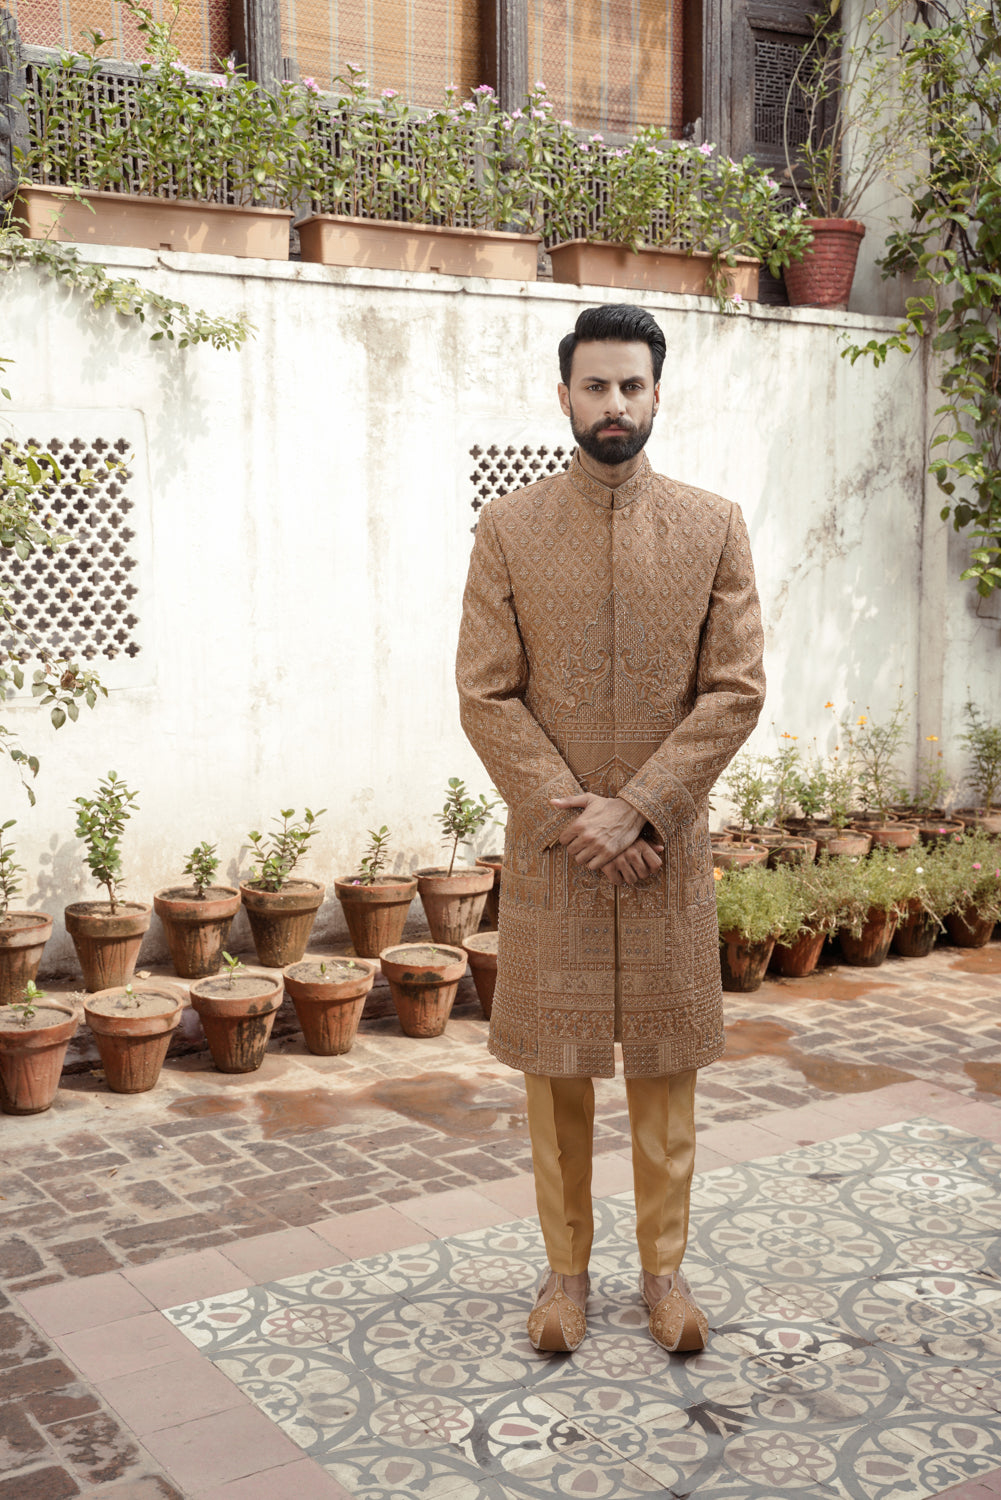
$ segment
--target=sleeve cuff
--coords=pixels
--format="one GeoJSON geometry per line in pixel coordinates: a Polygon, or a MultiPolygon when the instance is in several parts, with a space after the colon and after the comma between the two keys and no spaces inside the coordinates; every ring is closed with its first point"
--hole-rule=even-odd
{"type": "Polygon", "coordinates": [[[679,780],[664,773],[657,774],[656,787],[650,785],[642,770],[618,792],[618,796],[642,813],[664,841],[675,831],[695,821],[697,815],[694,800],[679,780]]]}

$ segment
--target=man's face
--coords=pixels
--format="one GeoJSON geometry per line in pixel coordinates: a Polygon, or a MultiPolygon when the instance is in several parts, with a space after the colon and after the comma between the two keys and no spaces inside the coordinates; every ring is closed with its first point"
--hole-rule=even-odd
{"type": "Polygon", "coordinates": [[[579,343],[574,352],[569,385],[559,384],[560,407],[570,419],[573,435],[581,449],[597,462],[614,467],[638,455],[649,437],[659,402],[659,384],[654,383],[651,351],[647,342],[588,341],[579,343]]]}

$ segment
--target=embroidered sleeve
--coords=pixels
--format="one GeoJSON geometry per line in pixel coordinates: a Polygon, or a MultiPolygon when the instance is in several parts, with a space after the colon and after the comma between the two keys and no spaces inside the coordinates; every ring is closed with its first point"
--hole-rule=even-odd
{"type": "Polygon", "coordinates": [[[645,815],[663,837],[694,820],[699,806],[753,729],[764,701],[763,632],[746,527],[738,506],[733,505],[725,544],[718,564],[700,645],[694,708],[618,794],[645,815]]]}
{"type": "Polygon", "coordinates": [[[551,808],[549,798],[576,795],[582,790],[560,754],[523,701],[528,682],[528,664],[518,627],[508,570],[489,505],[481,511],[464,597],[456,669],[462,727],[511,811],[538,851],[553,843],[578,812],[551,808]]]}

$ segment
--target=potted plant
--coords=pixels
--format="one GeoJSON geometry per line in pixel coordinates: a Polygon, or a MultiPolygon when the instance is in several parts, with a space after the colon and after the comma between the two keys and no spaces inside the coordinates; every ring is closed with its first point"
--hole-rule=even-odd
{"type": "Polygon", "coordinates": [[[760,867],[716,871],[716,892],[722,984],[726,991],[750,992],[760,988],[771,957],[776,937],[783,923],[791,887],[786,870],[771,871],[760,867]]]}
{"type": "Polygon", "coordinates": [[[225,973],[196,980],[189,988],[190,1003],[199,1016],[215,1067],[223,1073],[245,1073],[257,1070],[263,1062],[275,1015],[282,1002],[283,984],[271,975],[245,968],[238,958],[224,952],[225,973]]]}
{"type": "Polygon", "coordinates": [[[122,0],[122,6],[145,39],[147,57],[139,65],[134,108],[94,108],[94,86],[110,38],[93,31],[80,53],[63,53],[52,61],[34,65],[35,94],[23,146],[14,145],[20,180],[14,195],[14,216],[29,237],[280,259],[288,258],[291,205],[313,181],[312,147],[306,130],[305,89],[286,87],[272,93],[226,63],[221,73],[198,77],[183,66],[171,37],[172,22],[159,22],[139,0],[122,0]]]}
{"type": "Polygon", "coordinates": [[[216,854],[216,846],[202,840],[189,854],[183,873],[191,878],[191,885],[166,888],[154,894],[153,905],[162,922],[175,973],[184,978],[199,978],[218,972],[233,919],[242,903],[239,891],[229,886],[212,884],[220,862],[216,854]]]}
{"type": "Polygon", "coordinates": [[[10,1004],[23,994],[26,985],[36,979],[44,947],[52,931],[52,918],[45,913],[10,910],[10,903],[19,892],[25,871],[15,860],[16,848],[5,837],[17,822],[11,819],[0,825],[0,1005],[10,1004]]]}
{"type": "Polygon", "coordinates": [[[267,967],[282,968],[302,958],[319,908],[325,893],[324,885],[315,881],[290,878],[317,831],[315,825],[326,809],[314,813],[306,807],[302,823],[292,823],[295,809],[280,810],[280,828],[267,835],[252,830],[248,837],[258,862],[250,880],[240,885],[240,894],[249,919],[258,960],[267,967]]]}
{"type": "Polygon", "coordinates": [[[109,1090],[122,1093],[148,1092],[156,1085],[173,1033],[179,1023],[183,1009],[183,998],[171,985],[156,982],[124,985],[91,995],[84,1004],[84,1015],[96,1042],[109,1090]]]}
{"type": "Polygon", "coordinates": [[[353,1045],[367,996],[372,987],[378,966],[375,962],[339,957],[309,956],[284,970],[284,986],[293,1003],[307,1048],[311,1054],[323,1056],[341,1055],[348,1052],[353,1045]]]}
{"type": "Polygon", "coordinates": [[[824,783],[828,823],[822,827],[815,827],[813,832],[818,842],[818,849],[833,858],[859,858],[868,853],[872,845],[871,833],[849,827],[850,812],[856,793],[855,771],[850,742],[843,758],[839,745],[828,758],[824,771],[824,783]]]}
{"type": "Polygon", "coordinates": [[[751,828],[760,824],[767,796],[767,783],[760,759],[743,752],[732,761],[722,779],[726,794],[736,811],[737,824],[725,830],[734,836],[731,842],[725,845],[715,844],[713,848],[714,865],[719,869],[740,869],[768,862],[768,848],[750,839],[751,828]]]}
{"type": "Polygon", "coordinates": [[[898,797],[901,781],[897,761],[902,746],[908,715],[901,697],[885,722],[874,721],[868,709],[851,724],[845,724],[845,731],[852,754],[857,787],[862,803],[862,815],[856,826],[870,835],[874,846],[886,846],[900,850],[909,848],[918,841],[917,825],[896,820],[891,809],[898,797]]]}
{"type": "Polygon", "coordinates": [[[909,858],[900,860],[897,864],[899,917],[892,941],[892,951],[902,957],[914,958],[925,957],[932,951],[939,935],[944,931],[944,917],[951,908],[960,884],[954,862],[940,843],[913,853],[909,858]]]}
{"type": "Polygon", "coordinates": [[[309,129],[317,154],[312,213],[297,223],[302,259],[324,263],[535,281],[540,237],[536,229],[550,107],[541,92],[530,97],[525,110],[503,113],[492,87],[482,84],[460,105],[454,86],[447,89],[441,106],[414,114],[392,88],[372,99],[362,71],[350,65],[330,106],[313,96],[309,129]]]}
{"type": "Polygon", "coordinates": [[[995,926],[1001,918],[1001,850],[992,836],[981,831],[942,847],[942,858],[947,862],[954,879],[953,893],[944,920],[951,941],[961,947],[982,947],[990,940],[995,926]]]}
{"type": "Polygon", "coordinates": [[[490,1020],[497,975],[498,949],[499,932],[495,929],[478,933],[469,933],[461,945],[466,955],[485,1020],[490,1020]]]}
{"type": "Polygon", "coordinates": [[[123,881],[121,843],[126,823],[137,804],[137,795],[113,769],[99,784],[93,798],[76,797],[76,836],[85,842],[85,859],[96,884],[107,891],[109,900],[71,903],[65,910],[65,924],[75,948],[88,993],[124,986],[132,978],[142,939],[150,924],[153,907],[147,903],[122,900],[119,893],[123,881]]]}
{"type": "Polygon", "coordinates": [[[969,759],[967,779],[976,799],[975,807],[958,809],[956,815],[966,828],[979,829],[992,834],[1001,834],[1001,763],[1001,725],[988,720],[971,701],[965,705],[967,728],[961,739],[968,749],[969,759]]]}
{"type": "Polygon", "coordinates": [[[458,986],[466,971],[466,953],[459,947],[431,942],[402,944],[386,949],[380,956],[382,972],[387,981],[402,1029],[408,1037],[429,1038],[441,1035],[451,1012],[458,986]]]}
{"type": "Polygon", "coordinates": [[[384,824],[378,831],[369,830],[369,841],[357,875],[335,879],[335,893],[342,907],[355,953],[361,957],[377,958],[382,949],[400,942],[411,903],[417,891],[417,879],[412,875],[391,875],[384,872],[390,833],[384,824]]]}
{"type": "Polygon", "coordinates": [[[0,1010],[0,1108],[4,1113],[22,1115],[37,1113],[50,1108],[57,1089],[68,1043],[77,1030],[78,1018],[73,1008],[64,1003],[51,1000],[29,980],[19,1001],[6,1003],[0,1010]]]}
{"type": "Polygon", "coordinates": [[[499,905],[503,868],[503,852],[493,852],[477,856],[476,865],[493,871],[493,884],[486,896],[485,915],[488,925],[495,930],[499,923],[499,905]]]}
{"type": "MultiPolygon", "coordinates": [[[[921,842],[927,845],[934,845],[964,830],[964,822],[951,816],[948,810],[955,799],[956,790],[945,768],[941,750],[928,749],[919,759],[914,790],[903,793],[900,812],[916,824],[921,842]]],[[[938,736],[928,735],[925,740],[931,745],[937,744],[938,736]]]]}
{"type": "Polygon", "coordinates": [[[902,884],[898,868],[905,857],[891,850],[874,849],[866,859],[846,858],[837,862],[837,886],[839,898],[837,928],[841,950],[846,962],[854,966],[875,967],[885,962],[902,908],[902,884]]]}
{"type": "Polygon", "coordinates": [[[799,866],[790,871],[787,897],[771,960],[771,967],[785,978],[802,978],[814,973],[826,940],[835,927],[840,905],[840,900],[835,868],[831,860],[825,855],[817,864],[799,866]]]}
{"type": "Polygon", "coordinates": [[[474,866],[454,867],[460,844],[469,844],[490,818],[496,803],[481,793],[477,801],[468,796],[463,781],[453,776],[448,782],[446,799],[439,819],[450,854],[448,866],[424,868],[416,871],[419,892],[433,940],[437,944],[460,945],[466,936],[477,929],[484,910],[487,894],[493,886],[493,870],[474,866]]]}

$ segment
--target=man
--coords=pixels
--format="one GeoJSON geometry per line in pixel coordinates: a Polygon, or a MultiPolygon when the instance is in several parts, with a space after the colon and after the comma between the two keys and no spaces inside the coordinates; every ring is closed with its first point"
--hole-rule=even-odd
{"type": "Polygon", "coordinates": [[[738,508],[719,497],[654,474],[643,450],[658,408],[666,340],[654,319],[638,306],[608,305],[584,311],[560,345],[559,401],[578,445],[568,471],[493,501],[481,511],[465,595],[457,665],[462,725],[509,808],[500,921],[498,975],[488,1045],[496,1058],[525,1073],[537,1201],[550,1268],[528,1320],[530,1339],[541,1350],[576,1349],[586,1333],[587,1268],[593,1232],[590,1191],[595,1077],[614,1076],[614,1042],[621,1042],[631,1132],[641,1283],[653,1337],[670,1351],[702,1348],[709,1330],[680,1269],[686,1243],[694,1145],[695,1072],[724,1052],[717,924],[706,796],[754,726],[763,702],[762,631],[746,530],[738,508]]]}

